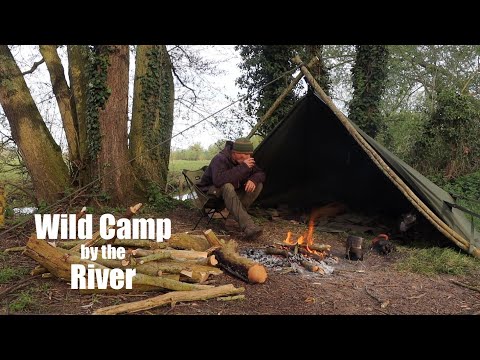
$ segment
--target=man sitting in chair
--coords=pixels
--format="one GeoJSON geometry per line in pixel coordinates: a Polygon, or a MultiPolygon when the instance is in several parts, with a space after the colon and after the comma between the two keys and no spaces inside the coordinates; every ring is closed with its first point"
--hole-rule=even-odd
{"type": "Polygon", "coordinates": [[[226,228],[233,227],[237,222],[247,239],[253,239],[262,233],[262,228],[254,224],[254,223],[247,211],[250,206],[258,196],[262,190],[266,175],[259,167],[255,165],[255,160],[251,155],[253,152],[253,144],[248,138],[240,138],[234,141],[227,141],[224,149],[212,159],[201,180],[197,185],[201,190],[211,195],[223,197],[225,205],[229,212],[226,222],[226,228]]]}

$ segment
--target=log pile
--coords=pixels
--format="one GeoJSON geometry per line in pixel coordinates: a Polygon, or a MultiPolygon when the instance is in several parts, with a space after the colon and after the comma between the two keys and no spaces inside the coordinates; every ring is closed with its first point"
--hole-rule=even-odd
{"type": "MultiPolygon", "coordinates": [[[[131,280],[132,288],[115,289],[109,286],[105,289],[95,286],[80,290],[81,293],[114,293],[138,291],[172,291],[162,295],[136,303],[121,304],[117,307],[112,307],[96,310],[97,314],[108,314],[139,311],[169,303],[180,301],[190,301],[215,297],[237,295],[244,291],[244,288],[235,288],[232,284],[218,287],[211,285],[213,277],[223,273],[221,268],[249,283],[264,283],[268,274],[263,266],[239,255],[234,241],[221,239],[211,229],[202,234],[176,233],[168,241],[158,242],[147,240],[123,240],[115,239],[106,241],[100,237],[98,232],[94,234],[92,239],[76,241],[63,241],[53,242],[38,239],[35,233],[29,238],[23,253],[40,264],[30,273],[45,276],[52,276],[71,282],[72,264],[81,264],[93,272],[86,275],[86,282],[89,283],[88,276],[94,273],[112,274],[113,271],[135,269],[136,273],[131,280]],[[88,247],[105,245],[125,248],[125,257],[121,259],[103,258],[100,250],[95,261],[81,258],[81,246],[88,247]]],[[[132,217],[141,206],[136,206],[128,209],[125,217],[132,217]]],[[[83,208],[77,215],[77,221],[86,213],[83,208]]]]}

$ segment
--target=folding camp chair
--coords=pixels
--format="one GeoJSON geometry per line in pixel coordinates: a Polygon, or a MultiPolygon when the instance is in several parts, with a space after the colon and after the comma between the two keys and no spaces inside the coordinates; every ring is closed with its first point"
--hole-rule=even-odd
{"type": "Polygon", "coordinates": [[[200,190],[197,185],[200,181],[207,167],[205,166],[198,170],[181,170],[189,189],[191,198],[201,214],[193,229],[194,231],[205,215],[208,219],[207,226],[215,214],[215,213],[219,213],[225,221],[226,217],[220,212],[225,209],[225,204],[222,198],[219,198],[213,195],[209,195],[200,190]]]}

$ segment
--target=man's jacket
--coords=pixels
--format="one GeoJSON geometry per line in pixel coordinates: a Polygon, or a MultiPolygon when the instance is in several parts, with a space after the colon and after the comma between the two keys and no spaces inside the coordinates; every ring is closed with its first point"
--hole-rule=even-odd
{"type": "Polygon", "coordinates": [[[232,151],[233,141],[227,141],[224,149],[212,159],[209,165],[203,175],[202,179],[198,185],[201,190],[207,192],[212,185],[219,188],[225,184],[230,182],[236,190],[245,185],[245,184],[249,179],[256,185],[265,181],[266,176],[264,172],[257,166],[250,168],[244,163],[236,164],[232,158],[232,151]]]}

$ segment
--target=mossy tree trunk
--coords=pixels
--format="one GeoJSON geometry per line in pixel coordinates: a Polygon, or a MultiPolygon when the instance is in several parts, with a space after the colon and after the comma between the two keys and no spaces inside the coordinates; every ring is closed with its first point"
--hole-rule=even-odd
{"type": "Polygon", "coordinates": [[[324,62],[323,57],[323,45],[305,45],[306,59],[307,61],[311,60],[314,56],[318,57],[319,61],[314,64],[310,70],[317,82],[322,88],[326,94],[330,96],[330,79],[329,74],[324,62]]]}
{"type": "Polygon", "coordinates": [[[87,106],[87,91],[88,79],[87,72],[89,57],[88,59],[89,50],[87,45],[68,45],[67,48],[69,68],[68,71],[69,73],[70,87],[75,108],[77,124],[79,148],[79,160],[78,169],[79,173],[78,178],[79,185],[83,186],[91,181],[90,172],[87,166],[88,157],[87,138],[86,112],[87,106]]]}
{"type": "Polygon", "coordinates": [[[134,193],[135,177],[129,160],[127,126],[128,113],[129,45],[103,45],[96,48],[96,55],[103,66],[93,66],[94,71],[93,75],[97,82],[98,89],[89,89],[93,93],[88,94],[90,100],[89,105],[97,107],[86,110],[98,115],[96,123],[93,119],[89,119],[88,130],[88,140],[91,152],[90,153],[94,165],[93,169],[95,175],[100,177],[99,190],[107,196],[109,203],[119,205],[128,205],[134,200],[134,193]],[[103,104],[96,102],[99,98],[103,104]]]}
{"type": "Polygon", "coordinates": [[[138,45],[136,55],[136,68],[134,86],[133,108],[130,141],[130,149],[131,157],[135,159],[133,163],[135,169],[145,187],[151,187],[152,185],[161,190],[165,189],[167,179],[173,121],[174,88],[171,62],[165,45],[138,45]]]}
{"type": "Polygon", "coordinates": [[[349,104],[349,118],[371,137],[375,138],[384,125],[380,111],[380,102],[385,88],[388,71],[387,66],[389,54],[387,47],[384,45],[357,45],[355,63],[352,69],[352,84],[354,89],[352,99],[349,104]]]}
{"type": "Polygon", "coordinates": [[[73,177],[76,177],[78,173],[77,169],[80,162],[78,127],[75,104],[72,94],[66,80],[63,66],[60,58],[58,54],[56,45],[40,45],[39,48],[48,70],[52,84],[52,88],[56,98],[60,113],[67,141],[69,154],[69,159],[71,163],[73,177]]]}
{"type": "Polygon", "coordinates": [[[7,45],[0,45],[0,102],[10,125],[12,136],[21,154],[32,180],[36,195],[38,200],[50,203],[60,198],[69,184],[69,178],[68,169],[62,157],[61,149],[54,140],[42,118],[26,84],[21,72],[12,55],[7,45]]]}

